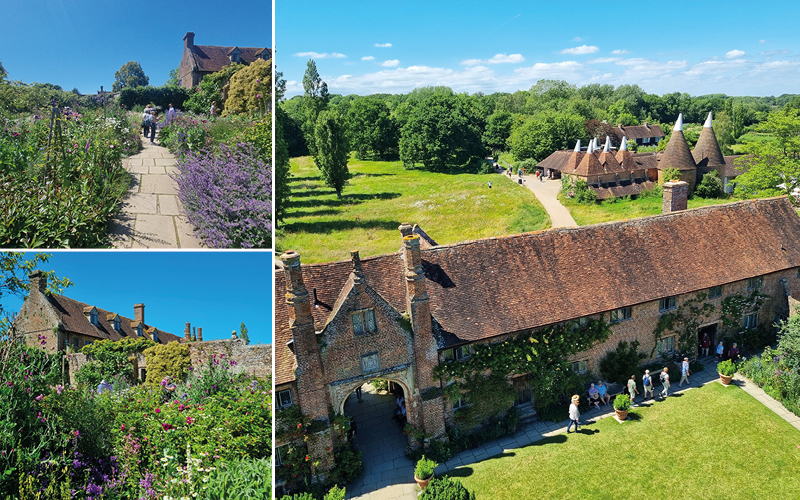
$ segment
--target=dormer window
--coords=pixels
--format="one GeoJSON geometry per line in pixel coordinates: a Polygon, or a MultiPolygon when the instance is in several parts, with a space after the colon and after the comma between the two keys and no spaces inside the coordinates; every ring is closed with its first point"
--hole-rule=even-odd
{"type": "Polygon", "coordinates": [[[119,317],[118,317],[114,319],[113,323],[113,327],[118,333],[121,329],[121,323],[119,319],[119,317]]]}
{"type": "Polygon", "coordinates": [[[137,334],[139,337],[143,336],[143,325],[140,323],[139,323],[136,328],[137,334]]]}
{"type": "Polygon", "coordinates": [[[99,322],[98,321],[98,315],[96,311],[97,310],[92,310],[90,313],[89,317],[91,324],[97,326],[99,322]]]}
{"type": "Polygon", "coordinates": [[[230,59],[232,63],[237,63],[241,62],[241,52],[238,48],[234,47],[229,54],[230,59]]]}

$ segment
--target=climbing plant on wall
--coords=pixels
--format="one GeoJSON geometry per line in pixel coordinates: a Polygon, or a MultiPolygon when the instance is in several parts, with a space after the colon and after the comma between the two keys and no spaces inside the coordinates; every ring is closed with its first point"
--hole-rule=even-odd
{"type": "Polygon", "coordinates": [[[650,357],[654,354],[659,340],[674,332],[678,339],[678,351],[694,357],[697,338],[697,330],[700,325],[715,309],[714,305],[706,302],[707,294],[700,291],[695,297],[684,302],[676,308],[662,314],[654,330],[655,344],[651,352],[650,357]]]}

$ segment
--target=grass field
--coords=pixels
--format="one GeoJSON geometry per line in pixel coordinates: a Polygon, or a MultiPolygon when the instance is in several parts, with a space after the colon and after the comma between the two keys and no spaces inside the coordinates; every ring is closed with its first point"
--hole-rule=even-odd
{"type": "MultiPolygon", "coordinates": [[[[593,204],[581,204],[562,196],[560,200],[568,210],[579,226],[653,215],[662,213],[662,205],[663,201],[661,195],[641,197],[634,200],[621,198],[616,200],[611,200],[593,204]]],[[[687,201],[689,209],[703,206],[734,202],[736,198],[718,199],[706,199],[695,197],[687,201]]]]}
{"type": "Polygon", "coordinates": [[[532,192],[516,184],[509,178],[501,175],[453,174],[404,169],[401,162],[378,162],[350,160],[349,169],[353,177],[343,191],[343,199],[338,199],[334,191],[325,186],[315,165],[309,157],[291,159],[292,197],[287,216],[276,232],[276,248],[278,252],[292,249],[300,253],[305,263],[347,259],[351,250],[359,250],[362,257],[398,251],[401,245],[398,227],[403,222],[418,224],[439,244],[550,228],[549,217],[532,192]]]}
{"type": "Polygon", "coordinates": [[[453,471],[450,475],[458,478],[481,499],[493,500],[550,498],[559,499],[609,499],[632,498],[663,499],[777,499],[796,498],[800,487],[800,432],[738,387],[712,383],[631,413],[632,419],[621,424],[611,417],[583,427],[578,434],[562,434],[453,471]]]}

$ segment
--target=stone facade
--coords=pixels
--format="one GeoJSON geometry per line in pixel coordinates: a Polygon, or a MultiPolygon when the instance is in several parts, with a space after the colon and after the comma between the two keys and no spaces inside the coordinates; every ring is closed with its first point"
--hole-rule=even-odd
{"type": "Polygon", "coordinates": [[[185,88],[192,88],[198,85],[204,76],[219,71],[225,67],[236,63],[248,65],[258,59],[268,61],[271,57],[272,53],[271,49],[264,47],[260,48],[248,47],[194,45],[194,32],[187,32],[184,38],[184,49],[178,71],[178,76],[181,86],[185,88]]]}

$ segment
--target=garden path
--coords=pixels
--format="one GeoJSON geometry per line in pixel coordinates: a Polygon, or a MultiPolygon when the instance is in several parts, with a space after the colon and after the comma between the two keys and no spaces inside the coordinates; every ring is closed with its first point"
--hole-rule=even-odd
{"type": "MultiPolygon", "coordinates": [[[[560,227],[577,227],[578,225],[569,212],[558,200],[558,195],[561,188],[561,184],[560,180],[549,180],[539,181],[535,175],[526,175],[523,175],[523,185],[532,191],[544,207],[551,219],[551,227],[555,228],[560,227]]],[[[511,179],[515,182],[519,180],[519,175],[512,175],[511,179]]]]}
{"type": "Polygon", "coordinates": [[[148,139],[143,139],[143,148],[139,153],[123,160],[123,164],[134,179],[128,193],[122,202],[121,211],[111,225],[113,246],[117,248],[200,248],[204,246],[194,234],[194,229],[183,214],[177,195],[176,182],[168,176],[175,171],[175,158],[167,148],[150,143],[148,139]]]}
{"type": "MultiPolygon", "coordinates": [[[[373,472],[373,467],[364,454],[364,473],[347,488],[347,498],[365,500],[402,499],[413,500],[417,498],[417,489],[413,482],[413,468],[410,461],[403,456],[400,464],[396,459],[394,468],[385,466],[381,470],[387,472],[373,472]],[[366,481],[369,477],[386,479],[382,482],[366,481]],[[398,478],[391,481],[388,478],[398,478]]],[[[541,439],[565,433],[568,420],[561,422],[538,421],[521,428],[516,434],[486,443],[474,449],[462,451],[435,469],[435,475],[441,476],[459,467],[485,460],[510,450],[526,446],[541,439]]],[[[748,393],[800,431],[800,418],[784,408],[782,404],[772,398],[756,385],[737,373],[733,383],[748,393]]],[[[679,388],[677,381],[672,381],[671,394],[679,393],[710,383],[718,383],[718,377],[714,355],[699,360],[704,364],[705,370],[690,375],[690,384],[679,388]]],[[[596,420],[615,415],[611,404],[582,414],[581,421],[589,424],[596,420]]],[[[637,407],[668,403],[669,398],[655,402],[651,400],[644,403],[641,396],[637,396],[635,403],[637,407]]],[[[389,395],[389,406],[394,405],[393,396],[389,395]]],[[[655,394],[660,392],[660,386],[656,386],[655,394]]],[[[361,434],[361,424],[359,423],[359,434],[361,434]]],[[[364,385],[365,389],[372,386],[364,385]]],[[[367,397],[366,389],[363,396],[367,397]]]]}

